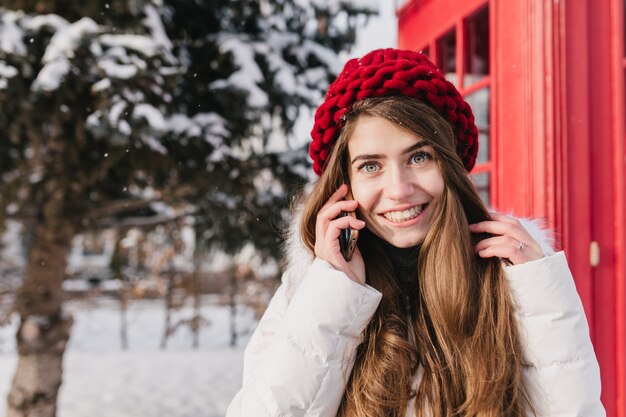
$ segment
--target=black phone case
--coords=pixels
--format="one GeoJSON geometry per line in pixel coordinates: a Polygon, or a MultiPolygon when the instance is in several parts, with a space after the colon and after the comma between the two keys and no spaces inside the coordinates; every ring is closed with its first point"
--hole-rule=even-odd
{"type": "MultiPolygon", "coordinates": [[[[346,261],[350,261],[356,247],[358,236],[358,231],[349,227],[342,230],[339,236],[340,250],[342,255],[346,261]]],[[[354,215],[347,212],[342,212],[341,217],[349,215],[354,215]]]]}

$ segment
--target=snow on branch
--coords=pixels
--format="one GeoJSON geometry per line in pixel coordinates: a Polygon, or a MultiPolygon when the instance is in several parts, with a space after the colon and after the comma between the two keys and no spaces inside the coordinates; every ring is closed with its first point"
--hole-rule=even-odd
{"type": "Polygon", "coordinates": [[[60,29],[52,37],[44,55],[41,61],[45,64],[61,59],[74,58],[74,53],[86,35],[99,32],[99,27],[91,18],[83,18],[73,23],[60,29]]]}
{"type": "Polygon", "coordinates": [[[23,41],[24,35],[23,29],[18,25],[17,21],[24,16],[22,12],[13,12],[2,9],[0,9],[1,16],[0,21],[0,51],[8,54],[12,54],[21,56],[25,56],[27,52],[27,49],[23,41]]]}
{"type": "Polygon", "coordinates": [[[144,8],[144,11],[146,16],[142,22],[150,31],[155,44],[164,49],[171,57],[172,53],[172,43],[167,34],[162,22],[160,15],[154,6],[149,5],[144,8]]]}
{"type": "Polygon", "coordinates": [[[148,57],[156,55],[158,47],[154,40],[147,36],[141,35],[122,34],[120,35],[105,34],[100,36],[100,40],[103,45],[110,47],[114,47],[118,46],[129,50],[133,50],[148,57]]]}
{"type": "Polygon", "coordinates": [[[202,137],[209,143],[214,146],[220,146],[223,142],[223,138],[228,137],[229,132],[226,126],[226,119],[215,113],[199,113],[190,118],[186,114],[178,113],[170,117],[167,121],[167,130],[179,136],[190,138],[202,137]]]}
{"type": "Polygon", "coordinates": [[[42,59],[43,66],[32,86],[32,91],[52,91],[58,89],[64,78],[71,68],[70,60],[74,57],[75,51],[81,44],[87,35],[94,34],[99,32],[99,27],[92,19],[86,18],[82,18],[76,22],[61,28],[53,35],[42,59]]]}
{"type": "Polygon", "coordinates": [[[19,74],[16,68],[1,61],[0,62],[0,89],[4,89],[7,87],[9,78],[12,78],[19,74]]]}
{"type": "Polygon", "coordinates": [[[30,18],[26,19],[23,24],[24,28],[31,32],[38,32],[44,28],[49,28],[56,32],[70,23],[63,18],[57,15],[53,14],[49,14],[47,15],[36,15],[30,18]]]}
{"type": "Polygon", "coordinates": [[[373,12],[377,11],[379,6],[379,0],[296,0],[305,8],[309,3],[319,8],[326,9],[332,13],[336,13],[348,7],[373,12]]]}
{"type": "Polygon", "coordinates": [[[223,53],[231,53],[238,68],[227,80],[219,80],[212,83],[211,87],[219,89],[220,88],[234,87],[241,90],[248,92],[248,104],[254,108],[265,108],[269,103],[269,99],[266,92],[261,89],[257,84],[263,81],[263,75],[255,59],[254,43],[246,42],[238,37],[223,35],[220,42],[220,51],[223,53]]]}
{"type": "Polygon", "coordinates": [[[167,127],[167,124],[165,120],[163,115],[159,109],[149,104],[143,103],[135,106],[132,117],[136,119],[143,119],[147,121],[149,125],[153,130],[158,132],[165,131],[167,127]]]}

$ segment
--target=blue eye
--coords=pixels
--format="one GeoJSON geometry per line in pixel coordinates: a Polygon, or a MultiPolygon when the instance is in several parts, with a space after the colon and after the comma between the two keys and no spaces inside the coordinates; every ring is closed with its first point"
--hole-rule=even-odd
{"type": "Polygon", "coordinates": [[[415,164],[422,164],[426,162],[430,159],[431,159],[431,155],[430,154],[426,152],[421,151],[414,154],[411,158],[411,162],[415,164]]]}
{"type": "Polygon", "coordinates": [[[362,166],[361,169],[368,173],[376,172],[377,168],[376,164],[371,163],[367,163],[362,166]]]}

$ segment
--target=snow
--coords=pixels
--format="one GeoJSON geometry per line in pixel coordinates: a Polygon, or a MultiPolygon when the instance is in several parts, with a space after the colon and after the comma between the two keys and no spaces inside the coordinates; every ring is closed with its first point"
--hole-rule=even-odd
{"type": "Polygon", "coordinates": [[[112,61],[108,60],[103,60],[98,63],[98,67],[102,69],[107,77],[121,79],[129,79],[134,77],[137,73],[137,67],[133,65],[128,65],[118,64],[112,61]]]}
{"type": "Polygon", "coordinates": [[[63,79],[70,69],[70,64],[68,60],[64,59],[56,61],[47,64],[41,69],[32,87],[34,91],[44,90],[45,91],[53,91],[58,89],[63,79]]]}
{"type": "Polygon", "coordinates": [[[317,56],[319,60],[325,64],[329,68],[331,72],[338,74],[341,69],[341,63],[338,59],[336,54],[330,49],[309,40],[305,40],[302,46],[299,51],[302,59],[311,53],[317,56]]]}
{"type": "Polygon", "coordinates": [[[74,57],[74,52],[83,40],[88,34],[97,33],[99,29],[98,25],[92,20],[88,18],[82,18],[76,22],[61,28],[53,35],[42,59],[43,64],[44,64],[32,86],[33,91],[54,91],[59,87],[65,76],[70,70],[71,66],[69,60],[74,57]]]}
{"type": "Polygon", "coordinates": [[[47,48],[42,60],[44,64],[50,63],[61,59],[74,58],[74,52],[80,44],[81,41],[89,34],[97,33],[99,29],[98,25],[90,18],[82,18],[76,22],[60,29],[53,35],[47,48]]]}
{"type": "Polygon", "coordinates": [[[280,66],[276,65],[277,69],[276,70],[275,81],[278,86],[288,95],[292,95],[296,92],[297,88],[297,84],[293,69],[286,66],[280,66]]]}
{"type": "MultiPolygon", "coordinates": [[[[15,243],[21,241],[20,237],[25,227],[17,221],[7,220],[4,225],[5,229],[4,233],[0,237],[0,259],[3,264],[15,267],[20,267],[24,266],[24,254],[25,250],[23,246],[15,243]]],[[[11,212],[7,208],[7,212],[11,212]]]]}
{"type": "Polygon", "coordinates": [[[150,29],[153,38],[155,43],[160,46],[171,55],[172,47],[172,43],[168,36],[162,23],[161,17],[155,7],[151,5],[147,5],[144,9],[146,16],[143,21],[144,25],[150,29]]]}
{"type": "Polygon", "coordinates": [[[6,64],[0,60],[0,89],[5,89],[8,85],[8,78],[14,77],[18,74],[18,70],[14,67],[6,64]]]}
{"type": "Polygon", "coordinates": [[[141,103],[136,105],[133,111],[133,118],[140,119],[144,119],[147,121],[151,128],[157,131],[163,131],[167,128],[167,124],[164,118],[162,113],[158,109],[151,105],[145,103],[141,103]]]}
{"type": "Polygon", "coordinates": [[[210,84],[214,88],[224,88],[228,86],[233,86],[244,91],[248,91],[248,103],[251,107],[258,108],[262,108],[268,105],[269,99],[266,93],[256,84],[264,79],[261,72],[254,58],[255,52],[252,44],[245,42],[241,39],[235,36],[223,36],[220,46],[220,52],[225,54],[229,52],[233,55],[235,62],[239,69],[232,74],[227,80],[219,80],[210,84]]]}
{"type": "Polygon", "coordinates": [[[26,55],[27,50],[23,40],[23,32],[16,22],[18,18],[23,17],[23,13],[3,11],[2,18],[0,21],[0,50],[8,54],[22,55],[26,55]]]}
{"type": "Polygon", "coordinates": [[[163,155],[167,155],[167,149],[155,138],[151,136],[141,136],[141,141],[154,151],[163,155]]]}
{"type": "Polygon", "coordinates": [[[12,78],[18,74],[18,70],[14,67],[6,64],[6,63],[0,61],[0,77],[8,78],[12,78]]]}
{"type": "Polygon", "coordinates": [[[110,47],[114,47],[118,46],[135,51],[148,57],[151,57],[155,55],[157,51],[157,46],[154,41],[146,36],[140,35],[128,35],[130,34],[118,35],[105,34],[100,36],[100,42],[104,45],[110,47]]]}
{"type": "MultiPolygon", "coordinates": [[[[238,329],[245,334],[235,348],[229,348],[229,309],[216,304],[214,298],[203,299],[203,315],[211,324],[200,331],[199,349],[192,349],[191,334],[185,327],[173,334],[164,351],[159,348],[164,324],[163,301],[131,301],[128,310],[128,350],[121,350],[119,304],[116,300],[99,299],[68,303],[75,320],[70,341],[64,359],[64,378],[59,397],[58,417],[184,417],[223,417],[231,400],[241,385],[243,348],[255,323],[251,311],[239,309],[238,329]]],[[[14,320],[12,326],[0,327],[0,398],[6,398],[17,362],[13,339],[16,324],[14,320]]],[[[187,307],[176,318],[188,317],[191,311],[187,307]]],[[[0,407],[0,417],[5,417],[6,407],[0,407]]]]}
{"type": "Polygon", "coordinates": [[[51,28],[55,31],[57,31],[63,27],[67,26],[68,22],[60,16],[53,14],[46,15],[35,15],[28,19],[24,22],[24,26],[27,30],[35,32],[39,32],[42,28],[47,27],[51,28]]]}
{"type": "Polygon", "coordinates": [[[217,138],[227,137],[228,133],[226,126],[226,120],[216,113],[199,113],[190,118],[184,114],[176,114],[170,117],[167,122],[168,130],[179,135],[184,135],[191,138],[201,136],[205,131],[205,136],[207,141],[215,146],[219,146],[223,142],[217,138]]]}
{"type": "Polygon", "coordinates": [[[103,79],[93,84],[92,89],[91,88],[92,93],[95,93],[109,89],[111,86],[111,80],[107,78],[103,78],[103,79]]]}
{"type": "Polygon", "coordinates": [[[118,126],[118,128],[119,132],[125,135],[130,136],[130,135],[132,132],[132,128],[131,128],[129,123],[125,120],[121,120],[118,126]]]}
{"type": "Polygon", "coordinates": [[[113,125],[117,125],[119,121],[120,117],[120,116],[126,107],[127,103],[121,100],[114,103],[109,112],[109,122],[113,125]]]}

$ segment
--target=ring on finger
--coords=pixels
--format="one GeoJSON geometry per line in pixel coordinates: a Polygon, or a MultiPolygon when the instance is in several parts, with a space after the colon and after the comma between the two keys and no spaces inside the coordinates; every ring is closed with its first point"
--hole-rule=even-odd
{"type": "Polygon", "coordinates": [[[519,251],[520,252],[524,252],[525,248],[525,246],[524,242],[520,241],[519,242],[518,240],[519,244],[517,248],[519,251]]]}

